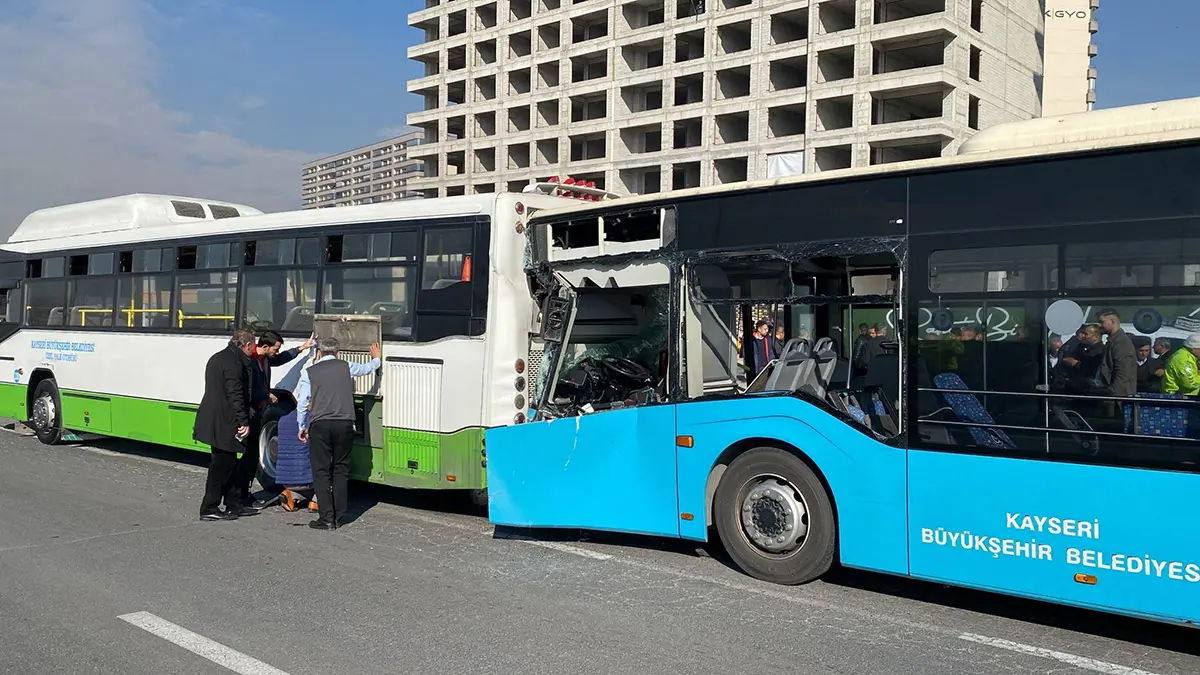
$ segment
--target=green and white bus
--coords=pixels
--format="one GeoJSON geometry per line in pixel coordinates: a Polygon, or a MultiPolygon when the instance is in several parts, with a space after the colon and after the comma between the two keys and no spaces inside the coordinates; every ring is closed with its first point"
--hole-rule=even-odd
{"type": "MultiPolygon", "coordinates": [[[[244,205],[202,199],[140,194],[44,209],[28,216],[0,249],[0,297],[7,303],[0,332],[0,369],[7,367],[0,390],[0,416],[23,421],[48,445],[85,433],[206,451],[191,439],[195,412],[202,395],[204,362],[225,344],[235,326],[277,330],[293,346],[313,334],[315,317],[332,314],[377,317],[383,339],[382,371],[357,382],[358,435],[350,469],[354,478],[408,488],[471,490],[478,500],[487,497],[483,428],[513,423],[526,410],[530,332],[537,310],[531,301],[524,269],[526,250],[525,221],[531,213],[569,201],[555,185],[533,185],[523,194],[489,194],[268,214],[244,205]]],[[[270,429],[261,437],[261,483],[273,483],[270,429]]],[[[276,383],[299,374],[300,360],[272,370],[276,383]]],[[[344,359],[366,361],[366,352],[344,352],[344,359]]],[[[599,199],[609,196],[594,190],[584,198],[599,199]]],[[[587,190],[576,187],[570,195],[580,199],[587,190]]]]}

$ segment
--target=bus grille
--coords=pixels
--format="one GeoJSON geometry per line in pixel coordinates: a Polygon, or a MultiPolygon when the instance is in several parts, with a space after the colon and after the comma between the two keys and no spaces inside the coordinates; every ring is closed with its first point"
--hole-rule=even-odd
{"type": "MultiPolygon", "coordinates": [[[[355,395],[377,395],[380,393],[379,388],[381,369],[373,373],[363,377],[355,378],[355,395]]],[[[367,352],[339,351],[337,357],[347,362],[355,364],[366,364],[372,359],[367,352]]]]}
{"type": "Polygon", "coordinates": [[[540,372],[543,364],[544,354],[544,344],[539,342],[531,342],[530,346],[527,371],[529,392],[529,405],[532,406],[536,400],[537,396],[537,385],[540,372]]]}

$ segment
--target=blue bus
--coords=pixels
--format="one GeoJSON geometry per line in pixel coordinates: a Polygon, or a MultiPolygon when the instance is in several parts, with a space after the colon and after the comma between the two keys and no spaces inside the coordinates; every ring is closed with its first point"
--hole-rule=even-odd
{"type": "Polygon", "coordinates": [[[798,585],[818,578],[835,564],[1165,621],[1200,621],[1200,417],[1190,385],[1162,376],[1168,362],[1186,370],[1200,352],[1200,98],[1018,123],[982,131],[950,157],[639,197],[545,212],[531,220],[528,272],[533,296],[542,308],[530,364],[531,409],[513,425],[486,431],[491,521],[502,526],[597,530],[719,542],[744,573],[768,582],[798,585]]]}

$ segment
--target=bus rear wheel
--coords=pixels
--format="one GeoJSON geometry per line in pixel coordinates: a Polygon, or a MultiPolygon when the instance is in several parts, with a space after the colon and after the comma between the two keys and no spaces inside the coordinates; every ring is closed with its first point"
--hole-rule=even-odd
{"type": "Polygon", "coordinates": [[[786,585],[797,585],[817,579],[831,568],[835,552],[835,527],[832,503],[821,481],[809,467],[794,454],[775,447],[759,447],[742,454],[733,461],[723,475],[716,491],[714,503],[714,521],[724,548],[736,565],[749,575],[764,581],[786,585]]]}
{"type": "Polygon", "coordinates": [[[261,487],[268,492],[279,492],[280,488],[276,481],[276,464],[278,457],[278,422],[273,420],[264,424],[259,436],[259,465],[257,473],[257,479],[261,487]]]}
{"type": "Polygon", "coordinates": [[[484,509],[488,507],[488,492],[486,488],[482,489],[477,489],[469,491],[469,498],[473,507],[484,509]]]}
{"type": "Polygon", "coordinates": [[[29,425],[41,443],[48,445],[54,445],[59,443],[63,436],[61,413],[61,399],[54,379],[44,379],[35,388],[29,416],[29,425]]]}

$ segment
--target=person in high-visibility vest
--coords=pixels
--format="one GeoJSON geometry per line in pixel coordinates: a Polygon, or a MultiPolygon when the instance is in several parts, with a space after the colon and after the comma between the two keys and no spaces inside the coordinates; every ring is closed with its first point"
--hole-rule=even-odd
{"type": "Polygon", "coordinates": [[[1163,392],[1169,394],[1179,394],[1189,396],[1195,396],[1200,395],[1200,370],[1197,357],[1200,356],[1200,332],[1194,332],[1186,340],[1182,348],[1173,353],[1168,359],[1163,380],[1163,392]]]}

